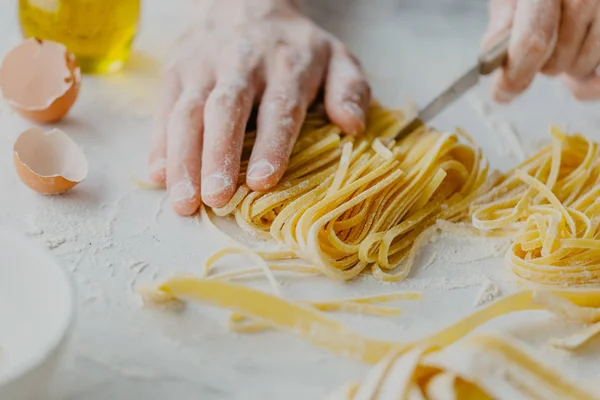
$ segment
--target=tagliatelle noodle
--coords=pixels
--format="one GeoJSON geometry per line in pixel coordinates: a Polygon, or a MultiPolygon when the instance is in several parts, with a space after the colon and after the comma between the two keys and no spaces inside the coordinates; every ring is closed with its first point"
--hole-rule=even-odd
{"type": "Polygon", "coordinates": [[[558,338],[550,339],[548,343],[552,346],[558,348],[569,350],[576,350],[600,335],[600,322],[588,326],[582,330],[567,337],[563,338],[558,338]]]}
{"type": "MultiPolygon", "coordinates": [[[[354,332],[326,316],[316,308],[306,304],[290,301],[246,287],[221,281],[186,276],[170,279],[159,286],[156,290],[158,297],[165,301],[190,299],[201,301],[229,309],[246,317],[259,320],[258,331],[266,326],[291,332],[315,344],[339,354],[371,363],[380,363],[363,384],[346,387],[343,392],[347,399],[385,399],[410,398],[417,393],[435,393],[435,386],[429,387],[432,378],[441,373],[448,374],[438,379],[454,381],[453,387],[462,396],[479,396],[474,398],[495,398],[493,390],[487,387],[480,377],[475,382],[448,367],[443,368],[429,361],[430,356],[461,339],[480,325],[498,316],[517,311],[549,308],[560,316],[567,310],[580,310],[567,312],[580,318],[591,310],[600,308],[600,291],[584,290],[558,291],[549,296],[544,293],[525,291],[508,296],[480,309],[445,329],[417,341],[404,343],[380,340],[365,337],[354,332]],[[395,366],[397,362],[402,362],[401,367],[395,366]],[[557,303],[550,299],[560,299],[557,303]]],[[[480,349],[484,355],[497,354],[500,358],[499,367],[525,371],[535,380],[527,383],[527,390],[535,390],[536,385],[562,398],[583,399],[596,399],[592,393],[572,383],[558,373],[546,367],[518,348],[510,340],[478,335],[467,339],[468,345],[480,349]]],[[[505,384],[515,386],[515,390],[525,390],[514,374],[509,374],[505,384]]],[[[359,299],[350,300],[359,304],[359,299]]]]}
{"type": "Polygon", "coordinates": [[[513,237],[513,243],[507,255],[507,263],[518,277],[534,283],[546,285],[590,285],[600,283],[600,231],[598,226],[600,221],[600,149],[597,143],[591,141],[580,135],[567,136],[556,128],[552,128],[553,142],[507,175],[501,183],[489,193],[476,200],[472,208],[472,221],[474,226],[481,230],[502,231],[512,234],[517,230],[513,237]]]}
{"type": "MultiPolygon", "coordinates": [[[[469,201],[483,193],[478,191],[486,182],[488,166],[476,145],[464,132],[442,133],[429,129],[422,129],[399,141],[393,140],[393,136],[405,122],[402,112],[388,110],[374,103],[369,109],[367,131],[362,138],[343,136],[338,128],[328,123],[323,113],[310,113],[292,153],[287,172],[277,186],[265,193],[252,192],[243,183],[230,202],[222,208],[213,210],[217,216],[234,215],[239,225],[263,237],[270,237],[288,246],[297,256],[313,265],[326,275],[334,279],[348,280],[370,269],[376,278],[389,281],[401,280],[407,276],[417,253],[415,244],[425,243],[423,237],[430,234],[437,219],[455,220],[466,216],[469,201]]],[[[248,154],[252,141],[252,133],[246,141],[244,154],[248,154]]]]}
{"type": "MultiPolygon", "coordinates": [[[[403,122],[401,114],[373,105],[370,110],[367,134],[361,140],[343,136],[318,113],[309,115],[290,160],[289,169],[279,185],[267,193],[251,192],[243,183],[248,160],[243,160],[239,191],[225,207],[213,210],[217,216],[234,215],[239,225],[260,236],[287,244],[290,249],[285,258],[296,256],[316,266],[272,266],[255,258],[260,267],[197,279],[189,277],[176,278],[164,283],[151,299],[162,303],[187,298],[211,302],[233,310],[231,328],[243,332],[259,331],[270,327],[292,331],[320,346],[373,364],[389,354],[376,371],[378,378],[366,384],[346,386],[343,398],[494,398],[495,392],[481,381],[448,368],[432,365],[429,356],[456,342],[482,323],[505,313],[547,307],[563,317],[589,323],[598,321],[599,292],[576,291],[560,292],[556,299],[528,291],[509,296],[476,312],[444,330],[414,343],[397,343],[364,338],[323,315],[320,310],[342,310],[378,315],[397,315],[393,308],[369,305],[355,298],[329,302],[291,301],[222,281],[261,272],[272,278],[272,271],[320,272],[332,278],[347,280],[369,269],[380,280],[402,280],[408,275],[419,249],[437,229],[469,230],[462,222],[470,216],[473,226],[485,235],[513,235],[514,242],[506,258],[515,273],[525,280],[548,285],[581,285],[597,283],[600,276],[598,232],[600,204],[600,169],[599,146],[579,135],[567,136],[553,127],[553,143],[503,177],[487,176],[488,165],[470,138],[460,130],[450,135],[423,129],[399,141],[390,139],[403,122]],[[383,375],[391,370],[395,379],[386,382],[383,375]]],[[[509,340],[477,336],[467,342],[487,354],[498,353],[505,366],[527,371],[535,380],[526,383],[512,377],[505,383],[523,395],[536,390],[530,383],[562,398],[595,398],[523,353],[509,340]]],[[[596,335],[599,329],[593,325],[579,335],[554,341],[553,345],[574,350],[596,335]]],[[[229,247],[207,262],[207,273],[214,260],[238,250],[229,247]]],[[[246,158],[253,142],[253,133],[244,140],[246,158]]],[[[262,255],[262,260],[283,258],[282,254],[262,255]]]]}

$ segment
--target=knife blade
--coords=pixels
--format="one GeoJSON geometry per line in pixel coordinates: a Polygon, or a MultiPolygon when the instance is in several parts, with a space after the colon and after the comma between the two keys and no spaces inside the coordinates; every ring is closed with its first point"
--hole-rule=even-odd
{"type": "Polygon", "coordinates": [[[439,95],[424,108],[420,110],[417,116],[401,128],[399,132],[395,135],[395,139],[399,139],[422,127],[436,116],[448,106],[461,97],[474,86],[476,85],[479,80],[480,76],[489,74],[505,64],[508,56],[508,45],[511,35],[507,33],[501,37],[484,53],[480,56],[476,65],[470,69],[459,78],[449,87],[439,95]]]}

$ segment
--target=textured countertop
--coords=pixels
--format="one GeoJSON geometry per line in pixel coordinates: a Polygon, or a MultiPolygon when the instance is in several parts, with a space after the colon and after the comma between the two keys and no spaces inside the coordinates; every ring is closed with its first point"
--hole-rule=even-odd
{"type": "MultiPolygon", "coordinates": [[[[78,313],[67,365],[59,373],[55,398],[74,400],[168,399],[317,399],[348,380],[361,378],[369,367],[331,354],[285,333],[269,332],[247,336],[229,333],[226,324],[227,313],[203,306],[193,306],[181,316],[142,308],[131,286],[165,277],[175,271],[199,271],[205,257],[225,243],[194,219],[177,217],[171,212],[161,192],[145,192],[132,185],[130,176],[143,176],[152,126],[158,72],[184,16],[187,1],[144,1],[143,22],[129,66],[121,73],[103,77],[84,77],[80,98],[68,118],[59,126],[84,148],[90,162],[89,178],[69,194],[58,197],[40,197],[22,185],[13,171],[11,149],[17,134],[29,125],[1,103],[0,113],[0,224],[25,232],[40,246],[57,246],[51,251],[70,273],[77,290],[78,313]]],[[[374,87],[374,95],[388,106],[404,106],[409,99],[422,106],[474,61],[486,21],[486,1],[314,0],[308,9],[318,22],[346,41],[362,61],[374,87]]],[[[339,316],[357,330],[377,337],[404,340],[435,331],[472,311],[486,278],[506,293],[516,288],[498,256],[498,244],[468,239],[433,242],[421,257],[405,284],[385,285],[366,280],[344,284],[321,279],[288,280],[282,289],[289,298],[328,298],[403,289],[424,290],[425,300],[402,305],[404,315],[391,319],[339,316]]],[[[488,101],[486,81],[433,122],[440,130],[461,126],[473,135],[495,167],[506,170],[546,138],[549,124],[556,123],[600,140],[598,104],[577,104],[559,83],[539,78],[532,89],[510,107],[497,107],[488,101]]],[[[588,346],[585,353],[572,356],[544,351],[543,340],[565,330],[540,311],[495,320],[487,329],[504,330],[538,347],[541,356],[584,380],[598,379],[600,368],[593,358],[600,355],[600,346],[588,346]]],[[[16,0],[1,0],[0,5],[0,57],[20,40],[16,15],[16,0]]]]}

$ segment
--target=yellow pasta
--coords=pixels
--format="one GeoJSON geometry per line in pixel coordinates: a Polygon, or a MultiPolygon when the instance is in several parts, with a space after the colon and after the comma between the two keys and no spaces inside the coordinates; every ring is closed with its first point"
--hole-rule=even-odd
{"type": "Polygon", "coordinates": [[[600,220],[600,149],[597,143],[591,141],[580,135],[569,136],[552,127],[553,142],[504,177],[501,183],[488,193],[473,202],[471,208],[472,224],[482,231],[503,232],[513,237],[513,243],[506,257],[507,263],[518,277],[534,283],[546,285],[588,285],[600,283],[600,231],[598,227],[600,220]]]}
{"type": "MultiPolygon", "coordinates": [[[[230,329],[241,332],[255,332],[270,328],[286,330],[334,352],[377,365],[362,383],[346,385],[332,399],[491,399],[499,396],[497,383],[492,384],[482,371],[464,371],[454,365],[441,363],[437,355],[487,321],[504,314],[520,310],[548,309],[564,319],[592,325],[576,335],[551,341],[553,346],[574,351],[600,333],[600,291],[520,292],[488,305],[441,331],[414,342],[402,343],[363,337],[325,315],[322,311],[343,311],[382,316],[399,314],[398,309],[377,304],[393,300],[418,298],[418,294],[404,293],[328,301],[290,301],[281,297],[275,273],[323,274],[333,279],[348,280],[366,272],[385,282],[406,279],[421,247],[440,229],[471,235],[510,236],[513,241],[505,260],[517,277],[536,284],[558,286],[580,286],[600,283],[600,146],[580,135],[569,136],[552,127],[553,142],[507,174],[488,173],[488,163],[465,132],[443,133],[423,128],[396,142],[394,135],[405,122],[402,113],[373,104],[369,111],[366,135],[358,139],[346,136],[326,120],[322,109],[309,114],[291,156],[286,174],[277,186],[265,193],[253,192],[244,184],[247,159],[256,133],[246,135],[238,190],[229,203],[220,209],[201,209],[202,220],[214,227],[211,216],[233,216],[239,225],[257,235],[287,246],[283,251],[255,252],[228,237],[233,246],[216,253],[206,263],[204,277],[180,277],[166,281],[157,290],[143,292],[147,302],[177,304],[188,298],[218,305],[231,310],[230,329]],[[231,253],[244,254],[257,265],[246,269],[212,274],[215,261],[231,253]],[[275,292],[275,296],[224,281],[264,273],[275,292]],[[290,260],[298,257],[302,262],[274,264],[266,261],[290,260]]],[[[491,359],[508,370],[501,384],[517,397],[591,399],[596,397],[530,357],[519,345],[505,338],[477,335],[466,339],[462,345],[491,359]]]]}
{"type": "MultiPolygon", "coordinates": [[[[441,395],[451,395],[458,399],[468,398],[483,399],[498,398],[497,386],[489,385],[488,377],[478,372],[472,377],[452,364],[444,364],[435,360],[436,353],[453,344],[487,321],[510,312],[547,308],[559,315],[568,315],[571,319],[588,321],[597,318],[600,307],[600,291],[558,291],[553,293],[525,291],[508,296],[476,311],[467,317],[436,333],[414,342],[393,342],[364,337],[325,315],[319,310],[340,309],[345,304],[365,305],[371,302],[394,299],[394,295],[373,298],[349,299],[336,302],[293,302],[243,286],[206,278],[181,277],[171,279],[160,285],[149,297],[167,302],[189,299],[202,301],[234,311],[233,325],[247,318],[257,320],[246,326],[239,326],[240,331],[251,332],[270,327],[291,332],[315,344],[339,354],[369,363],[378,363],[363,383],[346,386],[332,397],[338,399],[411,399],[418,393],[424,399],[437,399],[441,395]]],[[[559,373],[541,364],[510,340],[490,336],[476,335],[467,339],[466,345],[480,352],[480,357],[495,357],[496,366],[506,372],[502,374],[504,384],[523,395],[536,394],[551,393],[556,399],[597,399],[593,393],[569,381],[559,373]]],[[[399,298],[412,298],[405,294],[399,298]]]]}
{"type": "MultiPolygon", "coordinates": [[[[233,214],[240,225],[285,244],[299,257],[315,266],[324,274],[334,279],[349,280],[370,269],[376,278],[389,281],[401,280],[408,275],[418,247],[438,219],[456,220],[467,215],[469,201],[481,194],[487,176],[488,164],[472,141],[464,132],[446,133],[422,129],[397,142],[392,138],[405,121],[401,112],[387,110],[374,103],[369,110],[367,131],[363,138],[357,139],[342,135],[339,129],[328,123],[323,114],[318,112],[310,114],[294,149],[286,174],[276,187],[264,193],[251,192],[243,183],[227,206],[213,211],[220,216],[233,214]]],[[[253,141],[247,140],[245,144],[248,150],[253,141]]]]}

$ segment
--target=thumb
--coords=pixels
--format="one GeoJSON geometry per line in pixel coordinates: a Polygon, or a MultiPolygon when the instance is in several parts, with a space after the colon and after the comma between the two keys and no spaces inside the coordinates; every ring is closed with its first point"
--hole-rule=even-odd
{"type": "Polygon", "coordinates": [[[485,49],[500,39],[500,36],[504,34],[507,30],[511,29],[517,4],[517,0],[491,0],[489,4],[488,15],[489,20],[487,29],[483,37],[482,46],[485,49]]]}

